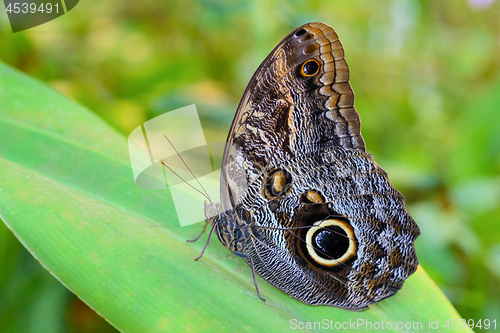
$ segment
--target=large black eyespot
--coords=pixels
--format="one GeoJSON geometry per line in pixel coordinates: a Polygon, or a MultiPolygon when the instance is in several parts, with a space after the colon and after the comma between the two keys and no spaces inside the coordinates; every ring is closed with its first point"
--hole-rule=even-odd
{"type": "Polygon", "coordinates": [[[319,66],[320,68],[318,61],[314,59],[310,59],[303,63],[301,69],[300,74],[305,77],[310,77],[316,75],[319,71],[319,66]]]}
{"type": "Polygon", "coordinates": [[[356,255],[357,248],[357,244],[353,230],[350,224],[344,220],[328,219],[330,220],[318,221],[308,231],[306,235],[307,250],[312,259],[318,264],[328,267],[333,267],[338,266],[347,261],[356,255]]]}

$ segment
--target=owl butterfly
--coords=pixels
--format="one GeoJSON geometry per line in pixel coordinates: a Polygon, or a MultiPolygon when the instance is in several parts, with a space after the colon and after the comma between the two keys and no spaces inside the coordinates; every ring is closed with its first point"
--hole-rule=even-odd
{"type": "Polygon", "coordinates": [[[240,103],[231,127],[224,152],[221,174],[221,204],[205,203],[206,220],[212,227],[209,238],[214,230],[222,244],[249,264],[253,270],[269,283],[302,302],[312,305],[326,305],[352,310],[364,310],[370,304],[395,294],[418,266],[414,243],[420,232],[418,227],[405,208],[404,198],[390,183],[386,173],[365,150],[365,144],[360,132],[360,120],[354,105],[354,94],[348,80],[349,74],[342,46],[335,31],[325,23],[313,22],[299,27],[282,40],[259,67],[248,85],[240,103]]]}

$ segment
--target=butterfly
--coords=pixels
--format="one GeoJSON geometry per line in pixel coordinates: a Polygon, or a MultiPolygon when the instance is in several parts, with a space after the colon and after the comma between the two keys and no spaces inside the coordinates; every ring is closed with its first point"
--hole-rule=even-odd
{"type": "Polygon", "coordinates": [[[418,265],[414,242],[420,233],[419,228],[405,208],[404,198],[390,183],[387,174],[366,151],[360,128],[359,115],[354,106],[354,94],[349,81],[349,71],[338,36],[330,26],[318,21],[299,26],[282,40],[262,63],[251,79],[244,93],[231,126],[224,151],[221,173],[221,203],[205,203],[206,226],[211,225],[209,240],[214,231],[222,244],[246,262],[252,269],[257,294],[262,298],[257,287],[255,273],[274,286],[302,302],[312,305],[325,305],[352,310],[361,310],[396,293],[418,265]]]}

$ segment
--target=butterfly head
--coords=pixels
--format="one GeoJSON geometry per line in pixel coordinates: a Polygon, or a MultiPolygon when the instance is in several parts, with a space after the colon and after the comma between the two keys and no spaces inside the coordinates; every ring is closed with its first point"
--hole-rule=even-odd
{"type": "Polygon", "coordinates": [[[211,226],[215,226],[215,232],[219,240],[222,244],[233,252],[238,252],[242,250],[244,246],[243,245],[248,236],[247,228],[242,228],[238,222],[238,217],[234,210],[223,212],[220,204],[215,204],[205,201],[205,214],[206,220],[211,226]]]}

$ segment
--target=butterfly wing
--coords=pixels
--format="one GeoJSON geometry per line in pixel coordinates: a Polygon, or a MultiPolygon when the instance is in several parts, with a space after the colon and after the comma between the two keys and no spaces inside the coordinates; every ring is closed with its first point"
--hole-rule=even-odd
{"type": "Polygon", "coordinates": [[[273,285],[305,303],[315,305],[329,305],[352,310],[362,310],[372,303],[379,301],[396,293],[402,287],[404,280],[414,273],[418,265],[413,242],[419,234],[418,227],[406,210],[403,196],[391,185],[385,172],[375,163],[370,155],[355,149],[333,148],[288,161],[257,178],[236,206],[237,216],[250,216],[252,234],[242,252],[251,256],[256,272],[273,285]],[[272,179],[273,175],[281,172],[285,174],[282,180],[272,179]]]}
{"type": "Polygon", "coordinates": [[[251,256],[256,272],[269,282],[294,297],[308,304],[322,304],[357,310],[364,309],[369,304],[394,294],[406,278],[414,272],[418,264],[413,244],[420,231],[405,209],[403,197],[389,182],[386,174],[365,151],[365,145],[360,132],[359,116],[354,107],[354,94],[348,81],[349,73],[342,47],[334,30],[326,24],[315,22],[301,26],[285,37],[264,61],[253,76],[241,101],[229,133],[223,160],[221,183],[221,200],[223,212],[234,212],[238,218],[236,224],[246,225],[251,231],[240,251],[251,256]]]}

